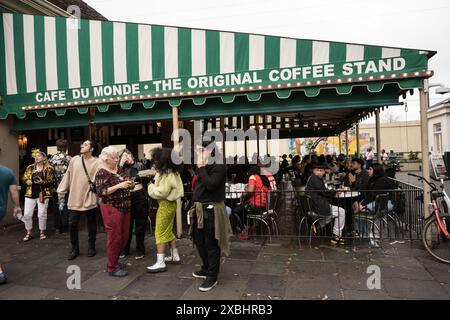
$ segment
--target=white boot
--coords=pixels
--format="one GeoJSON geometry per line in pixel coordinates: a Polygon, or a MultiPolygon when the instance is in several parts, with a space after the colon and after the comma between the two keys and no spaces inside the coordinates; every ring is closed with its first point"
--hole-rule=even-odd
{"type": "Polygon", "coordinates": [[[147,272],[152,273],[163,272],[167,270],[166,265],[164,259],[165,255],[164,253],[160,254],[158,252],[157,256],[157,260],[155,264],[151,266],[147,267],[147,272]]]}
{"type": "Polygon", "coordinates": [[[170,248],[170,256],[164,258],[165,262],[175,264],[180,264],[181,262],[180,255],[179,257],[178,249],[176,248],[174,249],[170,248]]]}

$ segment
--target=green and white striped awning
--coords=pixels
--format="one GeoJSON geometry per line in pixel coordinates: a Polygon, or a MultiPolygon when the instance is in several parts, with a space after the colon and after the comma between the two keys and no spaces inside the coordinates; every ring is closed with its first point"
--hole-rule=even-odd
{"type": "Polygon", "coordinates": [[[396,83],[401,90],[421,87],[421,80],[432,75],[427,69],[428,59],[436,52],[420,50],[288,38],[251,34],[154,25],[88,20],[3,13],[0,22],[0,92],[3,102],[0,106],[0,119],[5,119],[9,113],[24,119],[26,112],[53,109],[62,116],[67,108],[78,108],[84,112],[87,106],[121,105],[124,110],[130,109],[134,102],[142,103],[145,108],[153,107],[156,100],[168,100],[171,106],[180,106],[185,99],[193,100],[195,105],[204,104],[208,96],[219,96],[225,103],[234,101],[235,96],[245,94],[250,101],[259,100],[262,92],[276,92],[279,98],[288,98],[293,90],[303,90],[308,98],[317,96],[322,88],[334,87],[339,95],[350,94],[354,85],[365,85],[369,92],[380,92],[386,83],[396,83]]]}

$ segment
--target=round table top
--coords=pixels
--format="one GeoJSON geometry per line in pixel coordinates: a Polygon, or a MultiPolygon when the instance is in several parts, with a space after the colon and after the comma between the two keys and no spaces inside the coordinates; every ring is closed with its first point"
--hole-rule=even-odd
{"type": "Polygon", "coordinates": [[[336,198],[352,198],[357,197],[361,194],[359,192],[353,191],[346,191],[344,192],[340,192],[336,193],[336,198]]]}

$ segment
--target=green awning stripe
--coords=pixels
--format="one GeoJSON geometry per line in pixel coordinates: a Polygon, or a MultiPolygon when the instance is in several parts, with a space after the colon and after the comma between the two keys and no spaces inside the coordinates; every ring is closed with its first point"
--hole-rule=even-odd
{"type": "MultiPolygon", "coordinates": [[[[0,95],[6,93],[6,71],[5,52],[5,39],[4,35],[3,16],[1,20],[0,18],[0,95]]],[[[0,109],[1,111],[1,107],[0,105],[0,109]]]]}
{"type": "Polygon", "coordinates": [[[56,34],[57,44],[56,48],[57,52],[57,58],[58,80],[58,84],[60,88],[68,88],[68,81],[67,58],[67,23],[65,18],[57,17],[56,20],[56,34]]]}
{"type": "Polygon", "coordinates": [[[191,46],[192,48],[191,30],[184,28],[178,28],[178,73],[179,77],[188,76],[192,75],[192,53],[191,46]]]}
{"type": "Polygon", "coordinates": [[[382,56],[382,49],[381,47],[371,46],[365,46],[364,51],[364,58],[365,60],[374,59],[380,59],[382,56]]]}
{"type": "Polygon", "coordinates": [[[37,91],[46,91],[46,79],[45,56],[45,44],[44,21],[44,16],[34,16],[35,41],[35,45],[36,77],[36,83],[37,91]]]}
{"type": "Polygon", "coordinates": [[[346,44],[342,43],[338,43],[332,42],[330,44],[330,50],[329,63],[334,63],[339,62],[346,61],[346,44]]]}
{"type": "Polygon", "coordinates": [[[127,79],[133,80],[134,79],[139,79],[139,59],[138,36],[138,25],[134,24],[126,24],[126,52],[127,58],[126,56],[127,62],[127,79]]]}
{"type": "Polygon", "coordinates": [[[236,72],[245,71],[249,69],[249,36],[248,34],[236,33],[235,36],[235,70],[236,72]]]}
{"type": "Polygon", "coordinates": [[[90,51],[90,41],[89,24],[89,20],[81,20],[80,27],[78,35],[79,48],[79,52],[80,80],[81,87],[87,87],[91,86],[91,74],[90,51]]]}
{"type": "Polygon", "coordinates": [[[102,23],[102,60],[103,66],[102,64],[103,74],[103,84],[110,84],[114,83],[114,58],[113,35],[113,23],[109,22],[104,22],[106,23],[102,23]]]}
{"type": "Polygon", "coordinates": [[[151,29],[152,51],[152,75],[154,80],[160,79],[164,79],[165,75],[165,67],[164,60],[165,62],[164,51],[164,27],[160,26],[153,26],[151,29]]]}
{"type": "Polygon", "coordinates": [[[265,39],[265,48],[264,55],[265,61],[264,63],[265,69],[270,69],[279,68],[280,66],[280,37],[266,36],[265,39]]]}
{"type": "Polygon", "coordinates": [[[312,41],[304,40],[297,40],[296,53],[296,63],[298,66],[307,65],[311,65],[312,63],[312,41]]]}
{"type": "Polygon", "coordinates": [[[26,85],[25,64],[24,41],[23,16],[13,15],[14,33],[14,46],[15,62],[16,78],[17,88],[18,92],[26,92],[26,85]]]}
{"type": "Polygon", "coordinates": [[[206,31],[205,39],[206,55],[206,74],[216,74],[220,73],[220,36],[219,32],[215,31],[206,31]]]}

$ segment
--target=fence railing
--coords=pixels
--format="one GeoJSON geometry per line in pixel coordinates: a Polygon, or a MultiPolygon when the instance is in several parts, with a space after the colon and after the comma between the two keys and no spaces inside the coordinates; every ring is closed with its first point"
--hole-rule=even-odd
{"type": "MultiPolygon", "coordinates": [[[[236,238],[245,239],[252,237],[271,240],[275,237],[297,239],[307,239],[311,241],[315,238],[329,238],[339,235],[347,239],[376,241],[381,240],[420,240],[423,227],[423,205],[421,200],[423,196],[423,190],[415,186],[400,181],[394,180],[396,188],[389,190],[372,190],[348,191],[335,196],[330,194],[327,201],[332,205],[328,216],[324,216],[323,206],[317,207],[317,195],[323,191],[305,191],[303,186],[294,188],[289,182],[279,186],[279,191],[247,193],[241,185],[233,189],[228,187],[225,196],[225,201],[236,238]],[[363,203],[365,208],[359,208],[355,205],[368,196],[372,194],[373,204],[363,203]]],[[[192,200],[192,193],[187,193],[184,198],[183,205],[184,216],[192,200]]]]}

